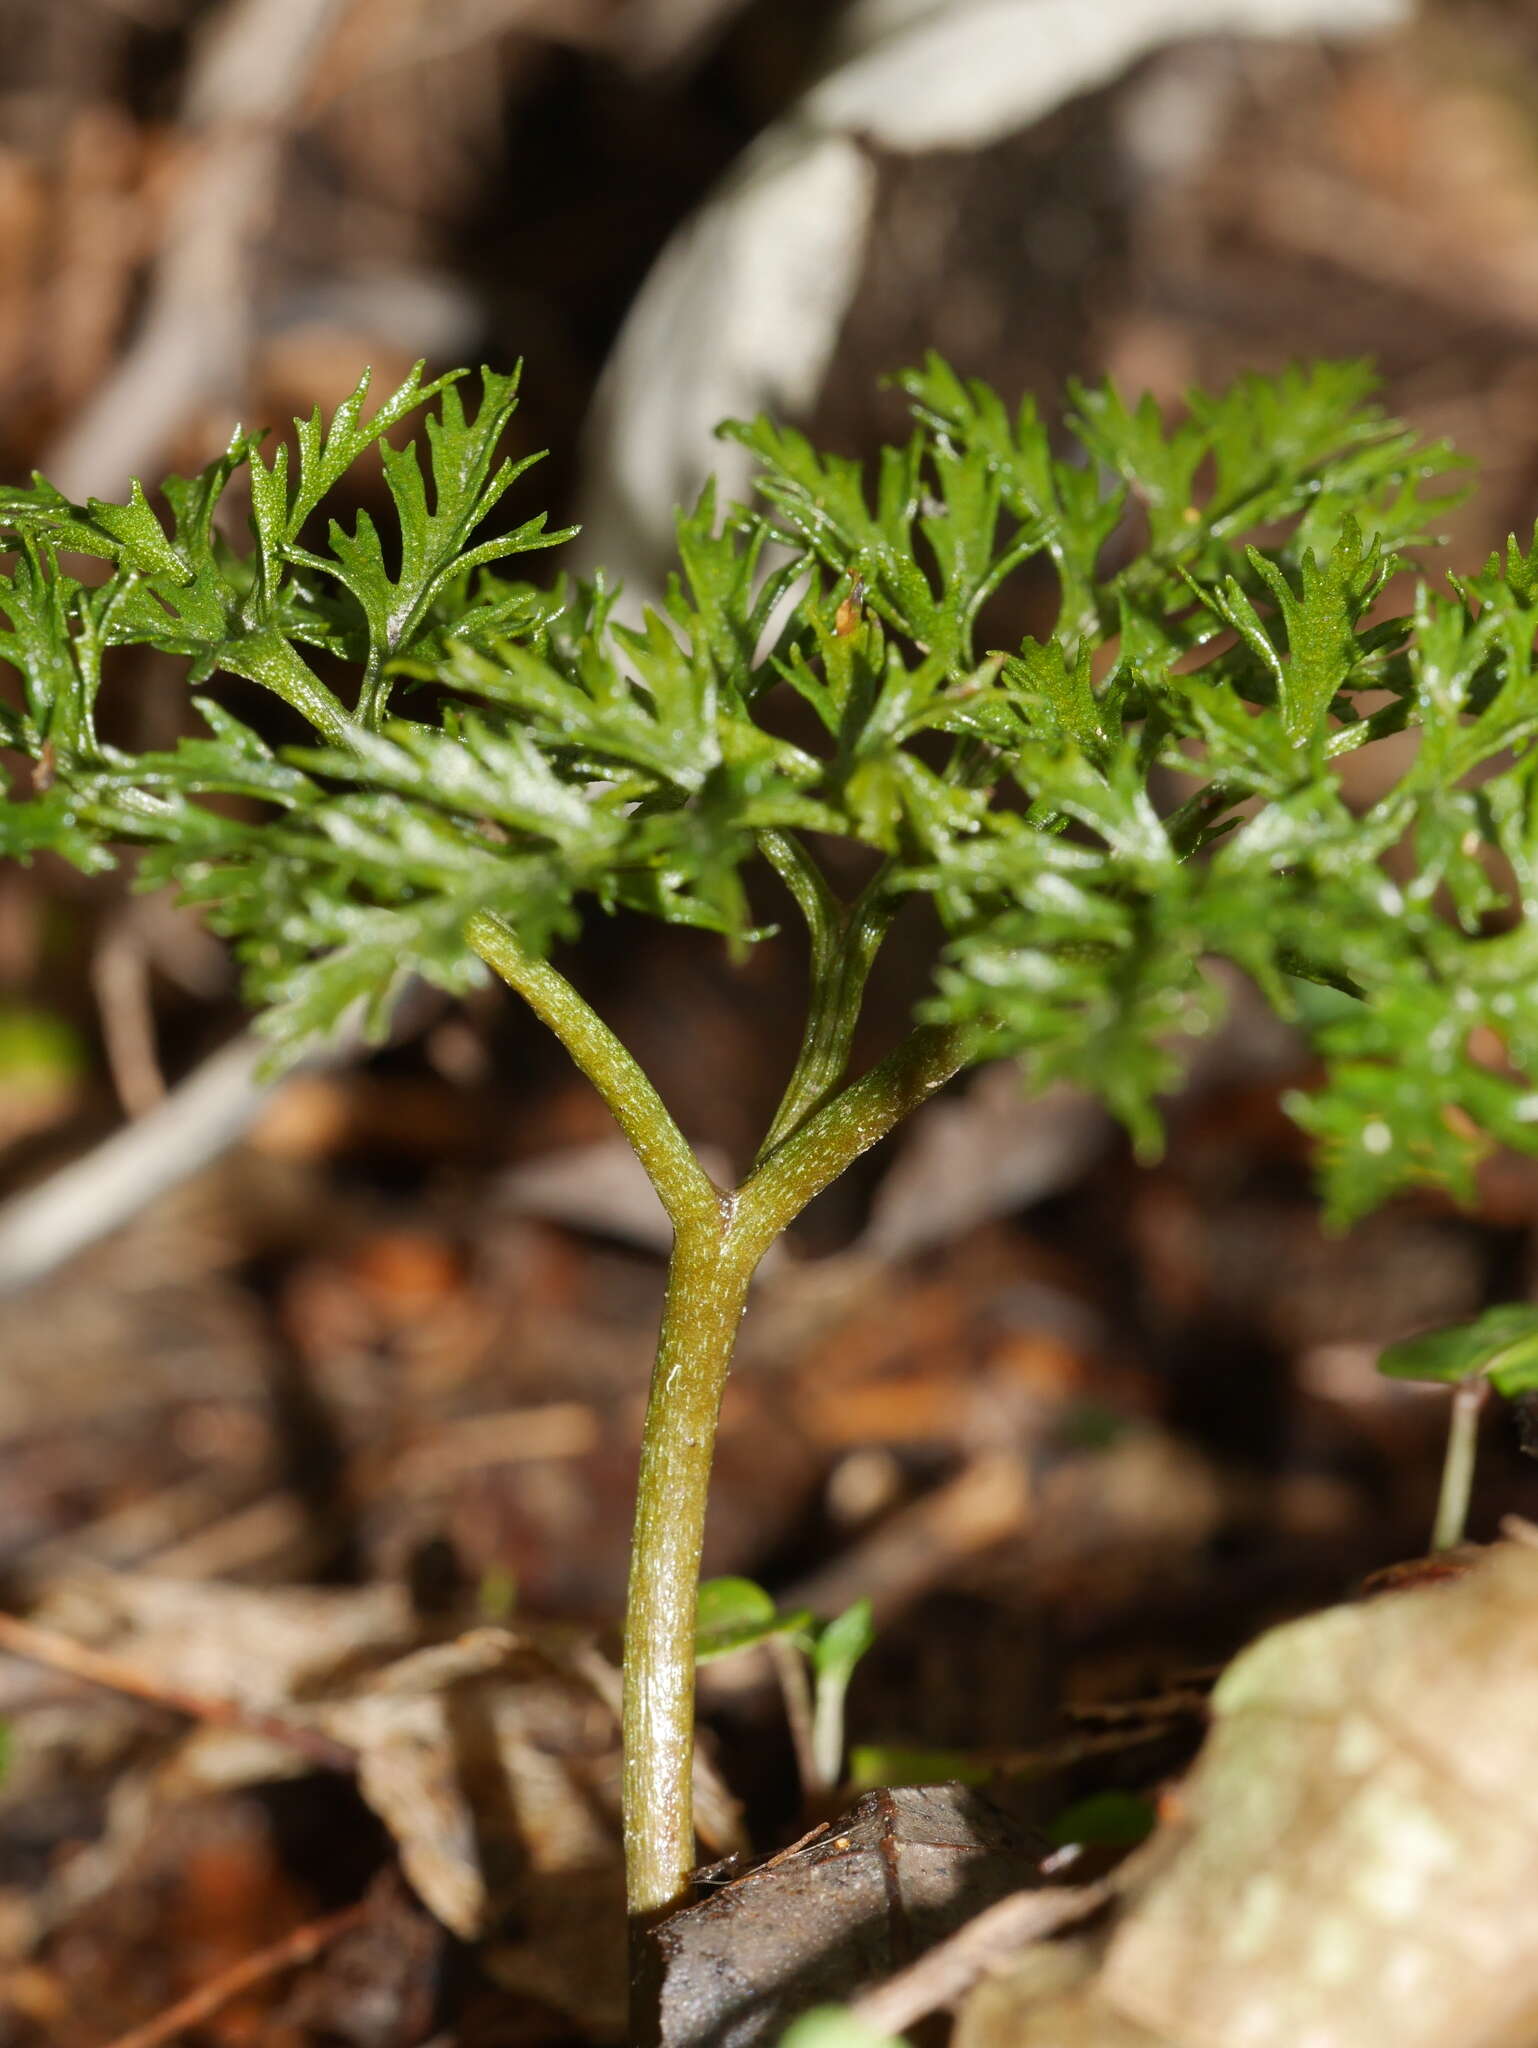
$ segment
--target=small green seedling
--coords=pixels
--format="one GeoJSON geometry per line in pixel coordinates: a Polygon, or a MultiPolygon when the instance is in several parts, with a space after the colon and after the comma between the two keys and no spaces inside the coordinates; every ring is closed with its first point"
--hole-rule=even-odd
{"type": "Polygon", "coordinates": [[[817,1787],[831,1789],[841,1782],[844,1761],[846,1696],[855,1668],[875,1640],[871,1601],[862,1597],[840,1615],[810,1634],[807,1645],[813,1676],[812,1759],[817,1787]]]}
{"type": "Polygon", "coordinates": [[[1447,1446],[1431,1543],[1433,1553],[1456,1548],[1464,1539],[1475,1468],[1480,1415],[1491,1388],[1512,1401],[1538,1391],[1538,1305],[1506,1304],[1490,1308],[1474,1320],[1421,1335],[1386,1348],[1377,1367],[1387,1377],[1445,1384],[1453,1388],[1447,1446]]]}
{"type": "Polygon", "coordinates": [[[780,2038],[778,2048],[908,2048],[903,2040],[883,2033],[862,2020],[849,2008],[841,2006],[823,2006],[812,2009],[798,2018],[780,2038]]]}
{"type": "Polygon", "coordinates": [[[767,1590],[747,1578],[729,1576],[702,1581],[697,1593],[695,1649],[696,1664],[706,1664],[728,1655],[783,1639],[801,1637],[817,1626],[809,1610],[779,1611],[767,1590]]]}
{"type": "Polygon", "coordinates": [[[780,1613],[769,1593],[746,1578],[728,1577],[702,1582],[697,1603],[696,1662],[702,1664],[747,1648],[763,1646],[776,1653],[806,1796],[812,1801],[837,1788],[843,1777],[846,1695],[856,1666],[875,1640],[871,1601],[862,1598],[828,1623],[818,1624],[807,1609],[780,1613]]]}
{"type": "Polygon", "coordinates": [[[1085,1797],[1057,1815],[1046,1827],[1047,1838],[1058,1848],[1098,1846],[1132,1848],[1147,1838],[1157,1824],[1157,1811],[1154,1802],[1144,1795],[1109,1789],[1085,1797]]]}
{"type": "Polygon", "coordinates": [[[971,1786],[984,1786],[998,1775],[995,1765],[967,1751],[921,1747],[898,1743],[856,1744],[850,1751],[849,1780],[851,1791],[862,1792],[895,1785],[918,1786],[958,1783],[971,1786]]]}
{"type": "Polygon", "coordinates": [[[1235,970],[1312,1043],[1320,1084],[1288,1105],[1316,1140],[1329,1218],[1343,1224],[1408,1186],[1472,1192],[1474,1165],[1493,1144],[1538,1149],[1538,548],[1516,544],[1443,592],[1398,579],[1450,500],[1449,454],[1382,416],[1363,365],[1317,365],[1193,395],[1176,419],[1107,385],[1073,387],[1064,428],[931,360],[902,379],[915,424],[869,473],[766,419],[730,428],[758,463],[755,503],[722,508],[710,489],[678,518],[678,569],[639,627],[620,626],[606,582],[535,584],[516,572],[556,539],[540,517],[492,530],[524,463],[502,458],[516,380],[487,370],[471,409],[456,377],[410,377],[367,416],[367,377],[331,418],[300,421],[291,447],[240,431],[205,470],[119,502],[74,503],[44,481],[0,489],[0,658],[15,674],[0,720],[11,780],[0,810],[0,858],[60,857],[95,873],[130,855],[142,887],[171,886],[234,945],[279,1062],[361,1023],[377,1040],[413,976],[460,994],[496,975],[552,1030],[607,1104],[658,1192],[674,1236],[640,1463],[625,1637],[624,1792],[631,1921],[641,1933],[689,1896],[697,1579],[717,1418],[740,1320],[762,1257],[825,1188],[953,1077],[987,1059],[1016,1059],[1030,1088],[1061,1081],[1097,1093],[1153,1157],[1184,1039],[1212,1028],[1235,970]],[[719,1186],[651,1079],[553,958],[591,916],[625,912],[751,946],[775,902],[805,940],[805,1028],[778,1106],[732,1187],[719,1186]],[[916,1016],[872,1020],[890,1048],[862,1073],[849,1071],[873,964],[905,905],[912,948],[932,948],[916,1016]],[[193,693],[175,745],[122,700],[144,681],[143,648],[176,665],[193,693]],[[382,462],[387,518],[334,516],[367,461],[382,462]],[[1415,730],[1416,746],[1393,745],[1350,798],[1341,760],[1415,730]],[[1295,1001],[1307,981],[1351,998],[1320,1012],[1295,1001]],[[423,446],[386,439],[427,407],[423,446]]]}

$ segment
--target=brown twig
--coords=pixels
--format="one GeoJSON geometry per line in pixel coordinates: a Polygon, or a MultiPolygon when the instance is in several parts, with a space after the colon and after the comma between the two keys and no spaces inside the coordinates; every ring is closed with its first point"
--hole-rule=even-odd
{"type": "Polygon", "coordinates": [[[268,1947],[251,1954],[177,2002],[150,2021],[119,2036],[109,2048],[161,2048],[182,2033],[204,2022],[238,1995],[269,1979],[311,1961],[335,1940],[364,1922],[370,1903],[365,1900],[330,1915],[301,1925],[268,1947]]]}
{"type": "Polygon", "coordinates": [[[810,1807],[831,1789],[821,1781],[813,1737],[814,1705],[806,1660],[801,1651],[781,1635],[770,1638],[765,1645],[781,1691],[801,1788],[803,1807],[810,1807]]]}
{"type": "Polygon", "coordinates": [[[44,467],[68,495],[115,494],[147,464],[156,463],[182,423],[221,388],[238,395],[250,344],[253,252],[261,241],[278,186],[284,153],[319,52],[340,11],[341,0],[227,0],[199,28],[175,132],[184,154],[183,172],[167,214],[166,231],[146,285],[144,308],[134,337],[110,375],[45,457],[44,467]]]}
{"type": "Polygon", "coordinates": [[[853,2001],[851,2015],[881,2034],[894,2034],[960,1997],[982,1977],[1013,1958],[1022,1949],[1098,1911],[1117,1890],[1113,1879],[1094,1884],[1017,1892],[997,1902],[888,1981],[853,2001]]]}
{"type": "MultiPolygon", "coordinates": [[[[245,1032],[225,1044],[170,1090],[165,1100],[45,1180],[0,1203],[0,1296],[32,1285],[82,1249],[125,1224],[161,1193],[184,1182],[242,1138],[277,1090],[289,1084],[262,1077],[272,1047],[255,1032],[245,1032]]],[[[419,982],[407,994],[392,1026],[392,1041],[412,1036],[443,1000],[419,982]]],[[[362,1046],[361,1034],[346,1030],[296,1071],[320,1071],[348,1065],[362,1046]]]]}
{"type": "Polygon", "coordinates": [[[111,1691],[143,1701],[207,1725],[240,1730],[263,1737],[292,1750],[324,1768],[349,1774],[357,1768],[356,1751],[322,1732],[229,1699],[195,1694],[164,1684],[111,1654],[90,1648],[61,1633],[0,1612],[0,1649],[111,1691]]]}
{"type": "Polygon", "coordinates": [[[974,1762],[1004,1777],[1020,1780],[1042,1779],[1097,1757],[1116,1755],[1150,1744],[1169,1740],[1185,1721],[1200,1726],[1206,1712],[1204,1700],[1137,1723],[1071,1734],[1029,1749],[986,1748],[970,1754],[974,1762]]]}
{"type": "Polygon", "coordinates": [[[1003,1451],[987,1451],[974,1456],[954,1477],[891,1516],[867,1537],[789,1590],[785,1604],[827,1614],[839,1614],[857,1598],[870,1597],[879,1628],[945,1579],[953,1567],[1015,1534],[1028,1525],[1032,1509],[1030,1478],[1018,1457],[1003,1451]]]}
{"type": "Polygon", "coordinates": [[[44,1181],[0,1204],[0,1295],[35,1283],[76,1252],[122,1225],[160,1193],[189,1177],[243,1135],[269,1098],[273,1085],[258,1078],[259,1064],[271,1049],[253,1033],[242,1034],[208,1057],[156,1107],[44,1181]]]}

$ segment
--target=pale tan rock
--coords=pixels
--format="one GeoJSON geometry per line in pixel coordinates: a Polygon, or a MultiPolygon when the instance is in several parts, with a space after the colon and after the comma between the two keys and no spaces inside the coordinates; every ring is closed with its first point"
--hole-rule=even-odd
{"type": "Polygon", "coordinates": [[[1271,1632],[1234,1662],[1214,1693],[1214,1731],[1143,1861],[1098,1972],[1074,1991],[1023,1971],[979,1988],[967,2006],[956,2048],[1386,2048],[1530,2048],[1538,2033],[1538,1776],[1533,1767],[1533,1731],[1538,1725],[1538,1549],[1507,1542],[1486,1553],[1465,1576],[1330,1610],[1271,1632]]]}

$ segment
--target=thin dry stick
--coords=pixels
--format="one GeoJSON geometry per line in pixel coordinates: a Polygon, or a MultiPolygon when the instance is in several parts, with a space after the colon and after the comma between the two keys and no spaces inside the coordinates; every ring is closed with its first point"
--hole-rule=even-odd
{"type": "Polygon", "coordinates": [[[132,1697],[203,1723],[259,1735],[291,1749],[324,1768],[349,1774],[357,1769],[355,1750],[322,1732],[225,1698],[201,1696],[168,1686],[110,1654],[90,1648],[61,1633],[0,1612],[0,1649],[117,1693],[132,1697]]]}
{"type": "Polygon", "coordinates": [[[367,1900],[298,1927],[266,1948],[252,1954],[192,1992],[152,2020],[118,2037],[109,2048],[160,2048],[206,2020],[226,2004],[257,1984],[311,1961],[339,1937],[361,1924],[368,1913],[367,1900]]]}
{"type": "Polygon", "coordinates": [[[782,1636],[769,1638],[766,1646],[781,1692],[801,1786],[803,1807],[809,1805],[830,1788],[821,1782],[813,1739],[813,1699],[804,1655],[782,1636]]]}
{"type": "Polygon", "coordinates": [[[1140,1723],[1072,1735],[1025,1750],[985,1749],[975,1752],[976,1763],[1007,1777],[1029,1780],[1046,1777],[1096,1757],[1122,1754],[1132,1749],[1169,1739],[1184,1721],[1200,1721],[1206,1709],[1204,1703],[1140,1723]]]}
{"type": "MultiPolygon", "coordinates": [[[[125,1224],[160,1194],[192,1177],[243,1137],[283,1081],[261,1077],[272,1046],[255,1032],[245,1032],[228,1042],[178,1083],[162,1102],[47,1179],[0,1204],[0,1295],[29,1287],[84,1248],[125,1224]]],[[[391,1043],[411,1036],[436,1012],[441,997],[417,983],[397,1013],[391,1043]]],[[[360,1033],[348,1030],[294,1071],[324,1071],[349,1065],[363,1043],[360,1033]]]]}
{"type": "Polygon", "coordinates": [[[977,1454],[951,1479],[899,1511],[830,1564],[796,1584],[786,1596],[786,1605],[839,1614],[857,1598],[870,1597],[879,1628],[944,1579],[954,1565],[1018,1533],[1028,1523],[1032,1508],[1030,1478],[1018,1457],[999,1450],[977,1454]]]}
{"type": "Polygon", "coordinates": [[[45,457],[48,473],[68,495],[114,494],[173,438],[178,426],[222,386],[238,390],[251,330],[252,252],[264,233],[287,141],[325,36],[338,16],[342,0],[228,0],[199,30],[176,129],[188,159],[168,213],[166,232],[147,285],[144,311],[134,338],[109,377],[45,457]]]}
{"type": "Polygon", "coordinates": [[[1115,1882],[1109,1879],[1092,1885],[1017,1892],[999,1901],[891,1979],[852,2002],[852,2015],[881,2034],[894,2034],[928,2014],[954,2002],[990,1971],[1010,1961],[1020,1950],[1098,1911],[1115,1893],[1115,1882]]]}
{"type": "Polygon", "coordinates": [[[79,1250],[124,1224],[159,1194],[189,1177],[243,1136],[272,1093],[272,1085],[258,1078],[259,1065],[272,1048],[253,1033],[243,1033],[205,1060],[156,1107],[44,1181],[0,1205],[0,1294],[17,1291],[36,1282],[79,1250]]]}

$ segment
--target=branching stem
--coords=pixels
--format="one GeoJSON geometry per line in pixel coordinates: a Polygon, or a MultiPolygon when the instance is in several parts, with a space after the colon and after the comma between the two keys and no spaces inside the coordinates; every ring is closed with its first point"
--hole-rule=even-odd
{"type": "Polygon", "coordinates": [[[760,1152],[761,1162],[829,1098],[846,1071],[867,978],[896,912],[896,901],[885,893],[886,862],[852,903],[841,902],[830,889],[824,875],[792,833],[767,832],[760,835],[760,849],[794,898],[806,924],[810,947],[808,1015],[795,1065],[760,1152]]]}
{"type": "Polygon", "coordinates": [[[959,1027],[918,1026],[878,1065],[846,1087],[757,1165],[738,1193],[732,1235],[752,1241],[755,1262],[816,1196],[964,1066],[976,1059],[982,1046],[978,1036],[959,1027]]]}
{"type": "Polygon", "coordinates": [[[470,920],[465,933],[470,947],[521,997],[559,1039],[576,1065],[599,1092],[644,1167],[677,1233],[700,1230],[720,1232],[720,1193],[703,1169],[652,1084],[631,1053],[558,971],[523,948],[509,927],[488,913],[479,913],[470,920]]]}
{"type": "MultiPolygon", "coordinates": [[[[606,1101],[651,1179],[674,1225],[675,1236],[644,1431],[626,1618],[623,1727],[627,1878],[632,1927],[641,1935],[685,1899],[694,1857],[692,1789],[696,1598],[716,1426],[734,1344],[754,1272],[767,1249],[813,1198],[978,1052],[978,1040],[959,1029],[923,1026],[914,1030],[884,1061],[798,1122],[733,1194],[712,1184],[637,1062],[558,971],[528,953],[502,921],[482,913],[466,927],[469,944],[547,1023],[606,1101]]],[[[827,1043],[836,1045],[843,1020],[830,1017],[827,1043]]]]}
{"type": "Polygon", "coordinates": [[[718,1195],[714,1218],[693,1220],[676,1235],[643,1439],[625,1637],[625,1797],[629,1896],[633,1923],[647,1927],[683,1901],[694,1860],[691,1773],[693,1732],[695,1604],[716,1425],[732,1351],[753,1274],[770,1245],[816,1195],[966,1063],[974,1042],[957,1030],[919,1027],[889,1057],[801,1126],[733,1195],[718,1195]]]}
{"type": "Polygon", "coordinates": [[[294,647],[274,626],[229,641],[220,651],[221,665],[232,673],[262,684],[299,712],[329,742],[344,747],[349,744],[353,724],[340,700],[327,688],[294,647]]]}

